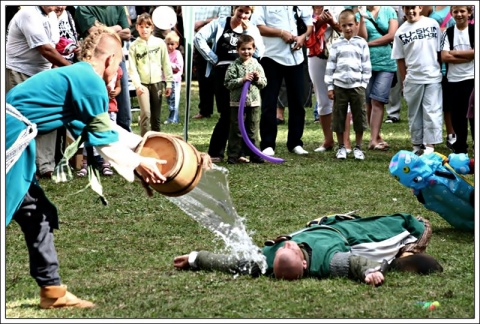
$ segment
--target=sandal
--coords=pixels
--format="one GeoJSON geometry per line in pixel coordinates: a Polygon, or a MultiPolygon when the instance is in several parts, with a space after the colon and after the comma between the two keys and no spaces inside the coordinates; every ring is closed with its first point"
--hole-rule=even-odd
{"type": "Polygon", "coordinates": [[[389,150],[389,146],[385,146],[384,143],[379,143],[376,145],[371,145],[367,148],[370,150],[374,150],[385,151],[389,150]]]}
{"type": "Polygon", "coordinates": [[[109,176],[113,175],[113,170],[111,168],[109,163],[108,162],[104,162],[102,165],[102,169],[101,170],[103,175],[105,176],[109,176]]]}
{"type": "Polygon", "coordinates": [[[77,171],[77,176],[80,177],[85,177],[87,174],[87,169],[83,167],[81,169],[77,171]]]}

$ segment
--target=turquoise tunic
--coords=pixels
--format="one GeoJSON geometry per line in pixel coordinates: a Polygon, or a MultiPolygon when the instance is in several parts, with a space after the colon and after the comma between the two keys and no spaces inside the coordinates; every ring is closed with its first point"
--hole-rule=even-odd
{"type": "MultiPolygon", "coordinates": [[[[86,125],[97,115],[108,112],[108,96],[104,80],[97,74],[89,63],[80,62],[69,66],[53,69],[38,73],[10,90],[6,96],[6,101],[14,107],[29,120],[37,125],[38,133],[42,135],[65,125],[74,137],[78,137],[83,131],[86,125]]],[[[6,225],[8,225],[14,214],[18,209],[30,185],[35,179],[35,141],[31,141],[29,146],[24,150],[20,158],[6,175],[6,225]]],[[[101,132],[90,132],[86,134],[85,146],[95,146],[106,145],[118,141],[118,133],[112,129],[101,132]]],[[[9,114],[6,114],[6,143],[7,149],[13,144],[22,130],[26,128],[25,124],[9,114]]]]}
{"type": "MultiPolygon", "coordinates": [[[[372,67],[372,71],[396,72],[397,68],[396,60],[391,58],[392,47],[389,43],[381,46],[373,46],[369,47],[370,51],[370,58],[372,67]]],[[[397,15],[394,9],[389,6],[381,6],[375,20],[369,11],[367,11],[371,19],[374,19],[380,29],[386,33],[388,32],[389,22],[392,19],[397,20],[397,15]]],[[[383,36],[368,19],[364,19],[368,35],[367,43],[383,36]]],[[[358,12],[356,15],[357,21],[361,20],[358,12]]]]}
{"type": "MultiPolygon", "coordinates": [[[[340,252],[350,252],[354,247],[362,244],[371,249],[368,251],[362,251],[363,257],[371,253],[373,257],[381,252],[375,248],[386,245],[384,243],[392,241],[395,238],[405,238],[407,234],[419,239],[425,230],[424,224],[413,216],[408,214],[395,214],[386,216],[375,216],[344,221],[338,220],[334,217],[329,217],[326,222],[321,225],[314,225],[291,234],[291,240],[299,244],[309,245],[311,252],[311,258],[308,271],[310,276],[320,278],[330,276],[330,263],[335,253],[340,252]]],[[[273,261],[277,250],[284,245],[285,241],[272,245],[263,247],[263,253],[266,257],[267,265],[267,273],[273,272],[273,261]]]]}

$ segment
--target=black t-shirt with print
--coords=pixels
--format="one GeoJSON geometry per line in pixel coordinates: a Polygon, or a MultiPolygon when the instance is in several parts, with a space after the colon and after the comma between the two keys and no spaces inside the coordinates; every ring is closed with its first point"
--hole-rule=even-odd
{"type": "Polygon", "coordinates": [[[216,53],[219,61],[232,61],[239,57],[236,48],[237,43],[238,39],[241,34],[233,31],[231,27],[230,28],[230,23],[231,17],[227,17],[225,28],[222,35],[219,39],[217,43],[216,49],[216,53]]]}

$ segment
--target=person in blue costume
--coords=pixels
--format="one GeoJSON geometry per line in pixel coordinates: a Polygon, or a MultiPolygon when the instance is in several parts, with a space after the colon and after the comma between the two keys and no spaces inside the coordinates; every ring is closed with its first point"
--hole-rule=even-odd
{"type": "MultiPolygon", "coordinates": [[[[288,235],[282,235],[273,240],[266,241],[262,251],[266,259],[267,267],[265,274],[279,279],[292,280],[308,277],[320,278],[333,277],[346,277],[377,286],[383,284],[385,272],[390,269],[404,270],[424,274],[443,270],[440,264],[432,257],[424,253],[431,236],[431,228],[428,220],[407,214],[396,213],[391,215],[362,217],[349,215],[334,215],[321,217],[308,223],[306,227],[288,235]]],[[[230,256],[206,251],[194,251],[189,254],[175,257],[174,268],[182,269],[218,270],[255,276],[259,274],[258,266],[251,262],[230,256]]]]}
{"type": "Polygon", "coordinates": [[[35,135],[49,132],[62,126],[66,126],[73,136],[84,140],[84,146],[95,146],[106,160],[110,162],[121,175],[129,181],[134,181],[134,171],[148,184],[165,182],[166,178],[159,171],[157,164],[165,164],[167,161],[139,156],[134,150],[142,138],[138,135],[128,132],[110,122],[108,115],[108,94],[105,86],[114,77],[123,56],[120,38],[107,28],[99,26],[83,42],[81,55],[82,61],[75,64],[38,73],[12,89],[6,94],[6,189],[6,226],[13,218],[19,225],[24,235],[29,254],[30,273],[40,288],[40,307],[44,309],[49,308],[74,307],[87,308],[95,306],[92,302],[80,299],[67,290],[67,286],[62,284],[58,270],[59,264],[54,243],[53,231],[58,228],[58,220],[57,209],[48,199],[35,177],[35,135]]]}
{"type": "Polygon", "coordinates": [[[423,154],[419,156],[412,152],[404,150],[400,150],[392,158],[389,166],[389,170],[392,176],[403,185],[409,188],[413,189],[413,193],[419,202],[423,204],[425,208],[433,211],[443,218],[452,226],[458,229],[466,231],[474,231],[475,227],[475,211],[474,206],[475,196],[474,183],[462,175],[473,174],[474,170],[474,159],[470,159],[466,153],[452,153],[447,157],[437,152],[427,154],[423,154]]]}

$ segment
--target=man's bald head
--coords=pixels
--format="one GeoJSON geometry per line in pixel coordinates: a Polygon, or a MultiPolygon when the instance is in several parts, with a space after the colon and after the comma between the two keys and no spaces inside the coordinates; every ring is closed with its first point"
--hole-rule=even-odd
{"type": "Polygon", "coordinates": [[[275,257],[273,267],[273,271],[276,279],[293,280],[300,279],[303,275],[303,270],[304,272],[303,266],[301,260],[299,260],[297,256],[291,254],[285,254],[275,257]]]}
{"type": "Polygon", "coordinates": [[[297,243],[293,241],[288,240],[276,251],[275,256],[273,263],[273,271],[275,278],[279,279],[292,280],[300,279],[303,275],[304,270],[307,265],[305,258],[302,251],[297,243]]]}

